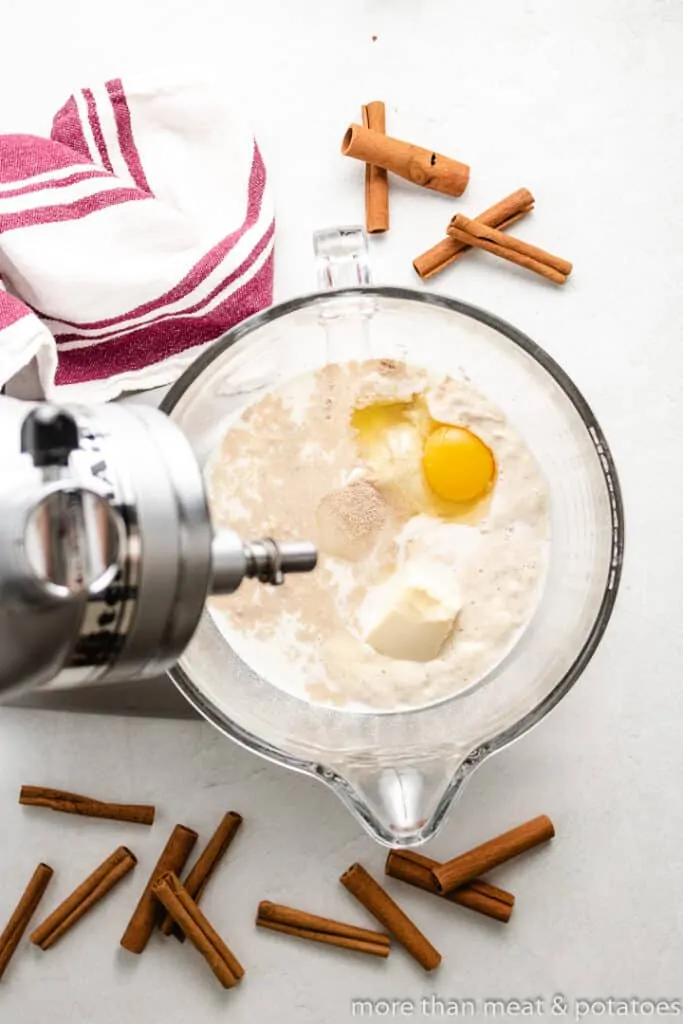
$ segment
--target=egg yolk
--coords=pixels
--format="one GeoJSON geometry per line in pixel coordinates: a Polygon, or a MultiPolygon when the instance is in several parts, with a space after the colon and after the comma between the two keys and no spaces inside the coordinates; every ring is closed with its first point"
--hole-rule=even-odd
{"type": "Polygon", "coordinates": [[[428,437],[424,445],[422,462],[425,478],[430,488],[441,499],[458,503],[471,502],[484,496],[493,484],[495,473],[495,462],[493,454],[481,439],[464,427],[444,425],[436,428],[428,437]]]}

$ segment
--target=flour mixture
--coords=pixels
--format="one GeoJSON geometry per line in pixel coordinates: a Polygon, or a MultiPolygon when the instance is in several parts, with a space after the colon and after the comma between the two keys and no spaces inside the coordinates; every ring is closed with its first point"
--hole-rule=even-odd
{"type": "Polygon", "coordinates": [[[266,680],[304,700],[350,710],[389,710],[414,708],[436,702],[476,682],[497,665],[515,643],[533,614],[545,576],[549,524],[547,487],[534,457],[497,408],[468,383],[388,360],[335,364],[293,379],[254,402],[231,426],[206,467],[213,520],[247,535],[255,531],[283,539],[307,538],[319,545],[319,567],[313,574],[288,578],[285,586],[272,591],[247,581],[237,594],[208,602],[215,622],[237,654],[266,680]]]}

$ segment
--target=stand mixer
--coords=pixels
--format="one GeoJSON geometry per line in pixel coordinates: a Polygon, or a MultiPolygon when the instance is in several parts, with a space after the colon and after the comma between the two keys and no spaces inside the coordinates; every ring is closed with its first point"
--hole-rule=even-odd
{"type": "Polygon", "coordinates": [[[438,294],[371,285],[365,233],[354,227],[320,231],[315,238],[320,292],[272,307],[238,324],[195,360],[163,399],[162,411],[124,405],[53,410],[0,399],[0,698],[12,688],[37,686],[41,695],[54,687],[108,680],[145,680],[167,671],[179,691],[199,714],[238,744],[273,762],[328,784],[373,838],[387,846],[416,846],[436,834],[454,800],[476,767],[541,721],[576,683],[604,635],[618,592],[624,546],[623,507],[617,474],[603,430],[577,387],[541,346],[491,313],[438,294]],[[452,696],[421,708],[378,713],[326,706],[290,695],[239,657],[217,628],[207,595],[232,592],[246,575],[277,584],[288,573],[312,570],[317,554],[310,544],[261,541],[246,545],[231,532],[213,536],[201,473],[229,426],[256,398],[288,380],[336,362],[365,358],[396,360],[469,381],[505,413],[534,454],[546,478],[551,508],[551,539],[545,587],[531,622],[511,652],[490,673],[452,696]]]}
{"type": "Polygon", "coordinates": [[[0,396],[0,699],[30,689],[151,678],[171,668],[194,634],[208,594],[231,594],[248,577],[277,587],[289,573],[309,572],[316,566],[317,554],[313,544],[295,541],[280,543],[269,538],[246,543],[232,530],[212,530],[200,467],[182,431],[157,409],[132,405],[82,406],[32,404],[0,396]]]}

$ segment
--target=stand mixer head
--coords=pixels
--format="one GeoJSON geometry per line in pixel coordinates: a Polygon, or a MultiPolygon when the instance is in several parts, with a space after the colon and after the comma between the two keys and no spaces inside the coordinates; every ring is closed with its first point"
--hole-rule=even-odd
{"type": "Polygon", "coordinates": [[[269,538],[245,543],[233,530],[212,530],[201,470],[183,433],[161,413],[145,406],[69,406],[35,405],[0,397],[0,697],[26,689],[153,677],[173,666],[196,630],[208,594],[233,594],[245,577],[280,586],[288,573],[311,572],[318,560],[314,545],[299,541],[279,542],[269,538]]]}

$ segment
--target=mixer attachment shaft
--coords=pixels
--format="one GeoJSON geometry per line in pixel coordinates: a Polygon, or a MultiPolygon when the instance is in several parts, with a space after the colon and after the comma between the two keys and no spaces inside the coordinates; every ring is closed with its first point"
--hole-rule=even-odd
{"type": "Polygon", "coordinates": [[[317,563],[317,552],[315,546],[307,542],[278,542],[269,538],[244,544],[247,561],[246,576],[273,585],[281,585],[288,573],[306,573],[312,571],[317,563]]]}
{"type": "Polygon", "coordinates": [[[244,578],[253,578],[262,583],[278,586],[284,583],[285,576],[291,573],[306,573],[313,570],[317,563],[317,550],[313,544],[301,541],[281,542],[268,538],[245,543],[232,530],[221,530],[215,536],[212,547],[213,578],[210,590],[214,594],[231,594],[238,588],[244,578]]]}

